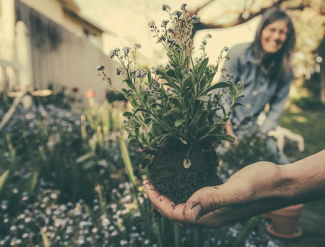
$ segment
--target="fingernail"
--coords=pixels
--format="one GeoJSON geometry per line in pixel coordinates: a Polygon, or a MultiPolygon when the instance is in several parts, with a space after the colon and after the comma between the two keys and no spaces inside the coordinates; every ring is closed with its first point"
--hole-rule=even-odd
{"type": "Polygon", "coordinates": [[[194,222],[197,220],[198,220],[199,216],[201,212],[201,206],[199,205],[194,206],[191,210],[192,210],[193,223],[194,222]]]}

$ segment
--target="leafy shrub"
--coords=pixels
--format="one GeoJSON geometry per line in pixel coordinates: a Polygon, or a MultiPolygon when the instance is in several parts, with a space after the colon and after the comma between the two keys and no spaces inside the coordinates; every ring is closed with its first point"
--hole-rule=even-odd
{"type": "Polygon", "coordinates": [[[313,97],[302,97],[298,98],[295,98],[291,99],[291,103],[294,104],[300,108],[304,110],[318,110],[324,107],[324,106],[320,99],[313,97]]]}
{"type": "Polygon", "coordinates": [[[236,146],[231,146],[227,148],[223,147],[219,153],[219,157],[222,169],[224,173],[230,175],[234,172],[246,166],[256,162],[263,161],[275,161],[274,154],[270,153],[267,148],[265,135],[256,130],[252,132],[245,135],[241,138],[236,146]]]}
{"type": "MultiPolygon", "coordinates": [[[[102,132],[92,129],[87,121],[81,122],[81,112],[74,109],[68,110],[58,108],[52,105],[47,105],[27,109],[19,108],[5,127],[0,133],[0,174],[10,170],[8,178],[5,184],[8,189],[1,190],[1,196],[16,201],[11,192],[15,189],[20,191],[31,190],[39,186],[40,179],[55,184],[54,189],[65,191],[59,198],[62,202],[70,201],[75,202],[81,198],[88,203],[92,201],[95,195],[94,191],[96,184],[101,184],[108,199],[111,197],[109,191],[121,182],[126,181],[127,177],[123,172],[124,166],[118,143],[104,137],[102,132]],[[86,132],[86,139],[83,138],[82,129],[86,132]]],[[[130,150],[131,157],[136,161],[141,155],[136,151],[136,147],[131,145],[130,150]]],[[[5,113],[0,111],[0,118],[5,113]]]]}

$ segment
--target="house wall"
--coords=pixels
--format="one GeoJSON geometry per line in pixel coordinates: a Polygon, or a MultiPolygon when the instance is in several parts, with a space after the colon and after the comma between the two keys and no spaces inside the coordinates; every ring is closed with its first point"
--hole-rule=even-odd
{"type": "Polygon", "coordinates": [[[16,21],[22,20],[26,25],[28,29],[31,42],[31,48],[33,68],[33,87],[37,89],[47,89],[50,85],[54,85],[54,89],[60,86],[65,86],[68,90],[74,87],[78,87],[80,96],[84,98],[89,89],[95,90],[96,94],[96,100],[101,101],[105,100],[105,95],[108,88],[98,75],[96,68],[99,65],[105,65],[107,74],[111,77],[115,87],[121,89],[121,78],[115,75],[115,71],[119,64],[115,61],[109,58],[98,48],[91,44],[87,38],[83,37],[78,37],[73,33],[43,15],[32,8],[17,0],[15,6],[16,21]]]}
{"type": "Polygon", "coordinates": [[[91,33],[95,35],[97,40],[96,45],[102,49],[103,42],[102,37],[102,33],[96,30],[89,25],[83,24],[78,18],[74,18],[68,14],[63,10],[62,5],[58,0],[19,0],[23,3],[32,8],[43,15],[47,17],[56,23],[62,26],[79,37],[85,36],[84,29],[87,29],[91,33]]]}

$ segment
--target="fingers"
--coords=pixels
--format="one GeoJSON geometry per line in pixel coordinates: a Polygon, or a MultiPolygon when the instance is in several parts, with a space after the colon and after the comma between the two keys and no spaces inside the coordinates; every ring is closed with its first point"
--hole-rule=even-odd
{"type": "Polygon", "coordinates": [[[206,226],[212,228],[219,225],[224,223],[215,218],[219,211],[218,209],[221,207],[221,200],[218,194],[219,187],[206,187],[199,190],[192,195],[186,203],[175,205],[175,203],[171,200],[165,196],[161,195],[147,179],[143,184],[145,193],[157,211],[173,222],[177,225],[181,227],[184,225],[197,225],[206,226]]]}
{"type": "Polygon", "coordinates": [[[179,223],[183,222],[183,218],[182,213],[184,205],[185,204],[178,204],[176,205],[175,203],[165,196],[161,195],[154,187],[150,182],[149,180],[145,180],[143,184],[145,193],[154,207],[156,208],[158,212],[162,214],[167,218],[174,222],[175,223],[179,222],[179,223]]]}
{"type": "Polygon", "coordinates": [[[186,222],[190,223],[194,223],[200,218],[204,215],[205,215],[218,209],[221,207],[221,202],[220,198],[218,194],[218,188],[217,186],[215,187],[205,187],[199,190],[192,195],[188,200],[185,205],[183,209],[183,217],[186,222]]]}

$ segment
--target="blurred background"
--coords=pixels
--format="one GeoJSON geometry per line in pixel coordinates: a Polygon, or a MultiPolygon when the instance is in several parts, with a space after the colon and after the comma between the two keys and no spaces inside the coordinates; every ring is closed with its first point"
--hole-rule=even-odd
{"type": "MultiPolygon", "coordinates": [[[[135,145],[126,147],[124,137],[120,135],[123,111],[129,106],[123,97],[110,91],[98,75],[97,66],[103,65],[115,88],[120,89],[123,85],[122,79],[115,74],[120,63],[107,57],[110,50],[139,43],[143,46],[138,53],[138,66],[150,68],[167,62],[164,49],[154,40],[147,24],[153,19],[158,23],[170,17],[162,9],[162,3],[177,11],[185,1],[175,0],[91,0],[0,0],[0,246],[323,246],[325,200],[305,204],[301,222],[305,237],[293,242],[286,242],[268,235],[263,229],[267,223],[264,219],[239,223],[217,231],[182,230],[161,219],[153,222],[150,212],[150,206],[142,194],[142,181],[146,174],[140,166],[142,158],[135,145]]],[[[206,49],[211,63],[215,63],[223,47],[252,41],[261,16],[268,8],[277,7],[286,10],[293,20],[297,35],[297,43],[294,55],[294,78],[286,108],[279,124],[287,131],[282,133],[280,146],[293,162],[325,149],[325,60],[325,0],[198,0],[187,2],[187,11],[202,18],[193,33],[194,47],[199,48],[202,38],[211,33],[206,49]]],[[[230,161],[243,166],[265,158],[256,138],[252,137],[235,155],[239,159],[230,161]]],[[[227,164],[226,156],[221,159],[220,166],[227,164]]]]}

